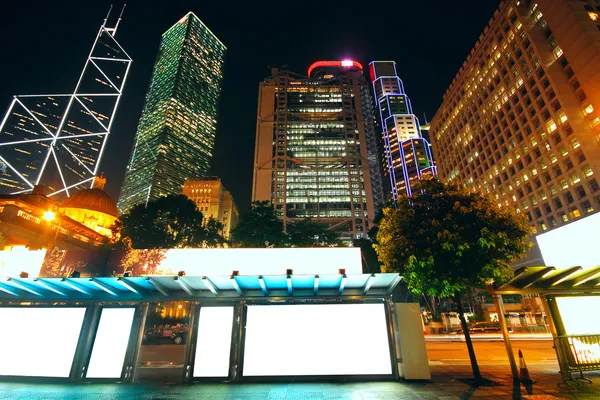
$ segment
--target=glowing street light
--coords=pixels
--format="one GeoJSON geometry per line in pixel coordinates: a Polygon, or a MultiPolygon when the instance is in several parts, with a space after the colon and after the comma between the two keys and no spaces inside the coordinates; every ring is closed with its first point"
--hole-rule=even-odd
{"type": "Polygon", "coordinates": [[[53,221],[55,218],[56,217],[54,212],[52,211],[46,211],[45,213],[44,211],[43,218],[47,221],[53,221]]]}

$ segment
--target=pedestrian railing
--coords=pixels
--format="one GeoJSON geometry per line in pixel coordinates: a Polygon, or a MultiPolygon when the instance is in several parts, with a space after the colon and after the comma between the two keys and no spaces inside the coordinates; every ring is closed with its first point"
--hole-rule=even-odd
{"type": "Polygon", "coordinates": [[[580,372],[581,379],[588,380],[583,377],[583,371],[595,371],[600,370],[600,334],[598,335],[578,335],[560,336],[555,338],[555,347],[559,353],[559,357],[566,361],[566,366],[569,372],[580,372]]]}

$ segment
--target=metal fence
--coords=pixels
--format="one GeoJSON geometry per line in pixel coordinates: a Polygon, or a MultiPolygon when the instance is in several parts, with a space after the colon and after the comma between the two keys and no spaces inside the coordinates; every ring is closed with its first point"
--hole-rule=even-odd
{"type": "Polygon", "coordinates": [[[600,334],[598,335],[582,335],[560,336],[555,338],[555,345],[557,349],[568,363],[568,367],[571,372],[576,371],[580,372],[585,371],[593,371],[600,370],[600,334]]]}

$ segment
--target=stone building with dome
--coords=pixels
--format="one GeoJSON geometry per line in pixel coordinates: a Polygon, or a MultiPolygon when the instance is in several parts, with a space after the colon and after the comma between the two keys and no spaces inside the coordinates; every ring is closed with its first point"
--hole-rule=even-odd
{"type": "Polygon", "coordinates": [[[102,176],[97,176],[94,181],[92,188],[81,190],[72,194],[62,202],[58,202],[47,196],[47,192],[43,186],[37,186],[30,194],[0,196],[0,249],[22,246],[32,249],[86,250],[100,247],[108,243],[111,233],[110,229],[118,217],[118,212],[115,201],[103,190],[106,179],[102,176]]]}

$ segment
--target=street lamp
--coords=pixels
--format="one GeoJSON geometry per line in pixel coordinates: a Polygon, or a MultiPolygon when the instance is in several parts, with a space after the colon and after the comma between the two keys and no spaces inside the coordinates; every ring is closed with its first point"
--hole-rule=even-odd
{"type": "Polygon", "coordinates": [[[49,222],[54,220],[56,217],[55,213],[52,211],[46,211],[45,213],[44,211],[43,217],[45,220],[49,222]]]}

